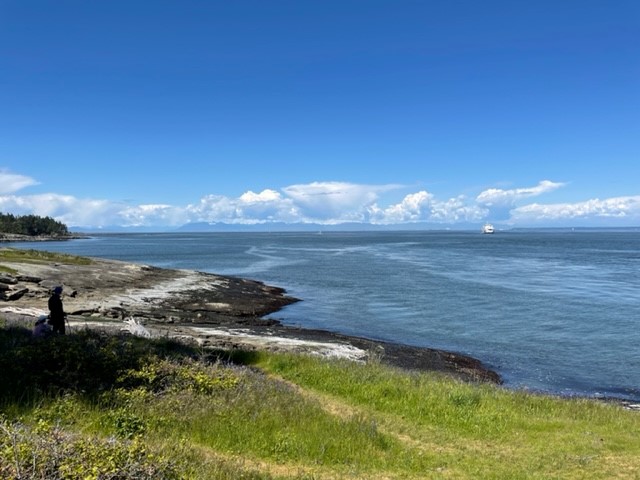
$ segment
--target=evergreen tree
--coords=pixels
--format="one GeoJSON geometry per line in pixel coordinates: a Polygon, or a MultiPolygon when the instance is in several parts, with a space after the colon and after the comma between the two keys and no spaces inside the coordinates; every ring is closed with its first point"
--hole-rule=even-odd
{"type": "Polygon", "coordinates": [[[16,216],[12,214],[6,214],[0,213],[0,233],[17,234],[31,236],[38,236],[42,235],[53,236],[63,236],[70,235],[66,225],[48,216],[44,217],[33,215],[16,216]]]}

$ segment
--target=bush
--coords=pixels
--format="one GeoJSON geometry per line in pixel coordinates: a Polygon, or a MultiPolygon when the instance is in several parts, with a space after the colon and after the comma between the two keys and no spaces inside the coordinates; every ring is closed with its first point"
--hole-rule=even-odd
{"type": "Polygon", "coordinates": [[[188,391],[200,394],[211,394],[217,391],[235,387],[240,380],[228,369],[223,369],[186,359],[179,362],[157,359],[153,359],[139,368],[126,370],[118,379],[116,385],[127,390],[143,390],[150,393],[162,393],[166,391],[188,391]]]}
{"type": "MultiPolygon", "coordinates": [[[[166,339],[153,340],[89,330],[78,330],[68,335],[37,339],[25,327],[0,327],[0,369],[3,373],[0,385],[0,408],[9,416],[0,418],[0,479],[81,479],[86,480],[167,479],[180,478],[175,464],[181,464],[180,473],[192,471],[193,467],[186,464],[181,450],[164,450],[153,430],[165,421],[153,414],[149,407],[165,396],[185,394],[200,397],[235,388],[241,380],[233,369],[226,368],[215,354],[208,355],[187,345],[166,339]],[[166,456],[154,454],[150,451],[167,451],[166,456]]],[[[232,469],[234,474],[228,477],[222,472],[218,478],[236,478],[237,469],[232,469]]]]}
{"type": "MultiPolygon", "coordinates": [[[[127,387],[126,378],[155,371],[159,375],[158,367],[150,366],[157,362],[162,366],[161,358],[193,358],[199,354],[185,345],[165,340],[147,340],[124,334],[116,335],[98,331],[82,330],[66,336],[56,336],[45,339],[34,339],[28,329],[12,327],[0,329],[0,371],[4,372],[0,386],[0,401],[27,400],[31,398],[40,398],[44,395],[57,395],[69,392],[75,392],[91,398],[98,398],[103,392],[111,390],[122,378],[127,387]]],[[[204,379],[198,376],[198,370],[184,368],[182,382],[190,388],[207,390],[225,379],[204,379]]],[[[174,376],[179,376],[177,371],[174,376]]]]}
{"type": "Polygon", "coordinates": [[[0,422],[0,477],[7,480],[31,478],[76,480],[126,480],[179,479],[178,469],[172,462],[148,452],[139,437],[135,437],[131,440],[101,439],[74,436],[42,420],[33,430],[17,422],[11,423],[3,418],[0,422]]]}

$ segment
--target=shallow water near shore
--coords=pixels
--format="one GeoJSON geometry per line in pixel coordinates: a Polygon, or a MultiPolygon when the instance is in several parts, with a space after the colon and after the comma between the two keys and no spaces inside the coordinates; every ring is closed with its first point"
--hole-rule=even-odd
{"type": "Polygon", "coordinates": [[[418,346],[446,349],[474,356],[501,374],[508,386],[567,395],[612,396],[639,401],[640,393],[640,232],[571,232],[515,231],[484,235],[474,232],[363,232],[283,233],[191,233],[113,234],[66,242],[18,243],[11,246],[107,258],[171,268],[182,268],[251,278],[288,289],[288,293],[303,300],[273,315],[284,323],[418,346]]]}

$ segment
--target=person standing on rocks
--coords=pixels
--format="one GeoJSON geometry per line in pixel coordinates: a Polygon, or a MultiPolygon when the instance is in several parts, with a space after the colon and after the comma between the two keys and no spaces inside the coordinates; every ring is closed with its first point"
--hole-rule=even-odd
{"type": "Polygon", "coordinates": [[[63,289],[62,286],[56,286],[53,290],[52,294],[48,301],[48,307],[50,311],[49,319],[49,323],[52,327],[52,330],[54,334],[58,333],[64,335],[65,333],[65,314],[61,298],[61,294],[63,289]]]}

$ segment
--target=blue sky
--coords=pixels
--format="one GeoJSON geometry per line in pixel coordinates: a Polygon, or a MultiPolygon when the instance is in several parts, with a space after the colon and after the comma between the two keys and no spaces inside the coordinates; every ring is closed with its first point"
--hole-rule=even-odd
{"type": "Polygon", "coordinates": [[[171,227],[190,222],[260,223],[272,221],[334,223],[349,221],[385,224],[426,223],[438,229],[489,221],[506,226],[640,226],[640,1],[380,1],[374,0],[272,1],[0,0],[0,212],[47,215],[73,226],[123,226],[171,227]]]}

